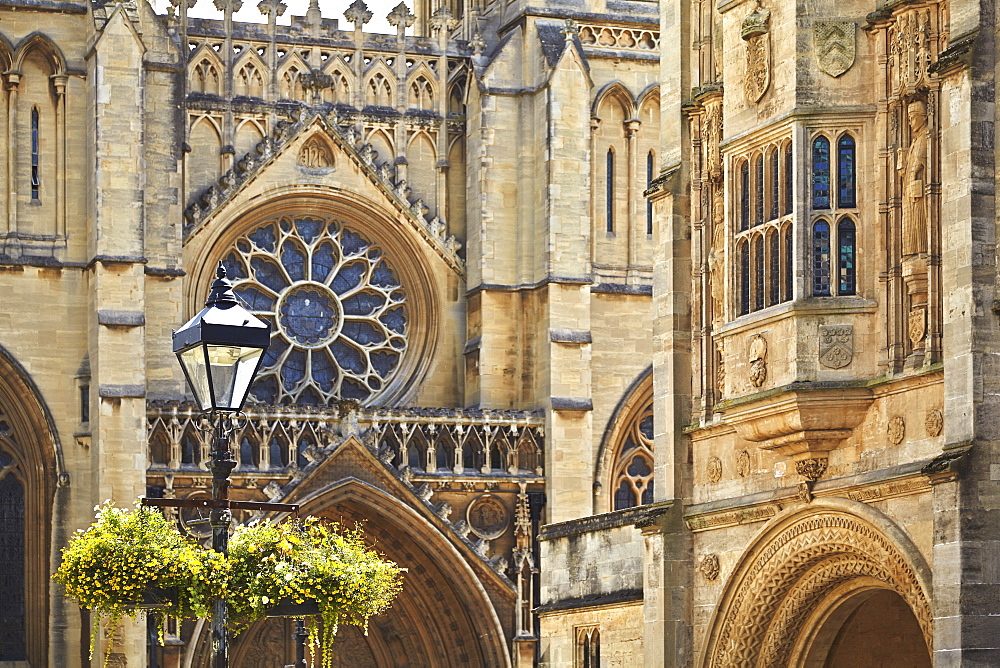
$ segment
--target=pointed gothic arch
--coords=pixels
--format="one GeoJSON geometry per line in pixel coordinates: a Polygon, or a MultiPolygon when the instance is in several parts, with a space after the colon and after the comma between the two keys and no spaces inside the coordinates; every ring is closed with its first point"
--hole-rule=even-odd
{"type": "Polygon", "coordinates": [[[829,618],[846,601],[866,590],[886,590],[899,595],[915,618],[927,648],[932,647],[932,614],[929,601],[930,571],[920,552],[903,530],[872,506],[840,498],[817,499],[804,508],[792,508],[779,515],[753,540],[733,568],[709,625],[701,665],[708,667],[744,665],[797,665],[792,656],[808,653],[810,629],[821,625],[815,620],[829,618]]]}
{"type": "MultiPolygon", "coordinates": [[[[627,456],[640,455],[648,460],[652,467],[651,440],[637,432],[644,428],[640,423],[651,411],[653,398],[652,369],[651,365],[639,375],[625,392],[608,421],[596,460],[594,479],[598,491],[595,498],[595,512],[606,512],[614,509],[616,482],[622,470],[628,468],[627,456]]],[[[652,481],[650,477],[648,485],[651,494],[652,481]]]]}
{"type": "MultiPolygon", "coordinates": [[[[400,596],[387,613],[372,621],[365,651],[357,653],[375,657],[376,665],[389,667],[414,665],[503,667],[512,665],[506,641],[512,634],[502,626],[495,606],[501,606],[504,613],[512,612],[515,599],[513,590],[486,589],[482,580],[452,543],[422,515],[384,490],[350,476],[298,500],[301,512],[351,524],[360,521],[368,541],[389,559],[408,569],[400,596]]],[[[258,623],[237,640],[232,653],[234,665],[257,668],[257,664],[247,658],[253,652],[264,667],[272,665],[281,657],[260,648],[282,635],[268,630],[268,623],[258,623]]]]}
{"type": "Polygon", "coordinates": [[[65,58],[58,46],[47,36],[39,32],[34,32],[22,39],[19,43],[12,59],[11,68],[17,71],[21,70],[25,58],[28,53],[35,50],[39,51],[46,60],[48,65],[52,70],[54,74],[63,74],[67,71],[65,58]]]}
{"type": "MultiPolygon", "coordinates": [[[[0,657],[0,660],[26,660],[32,665],[47,665],[49,636],[50,568],[53,522],[58,526],[60,519],[54,516],[57,487],[68,484],[69,478],[63,467],[62,454],[52,416],[27,372],[6,350],[0,347],[0,515],[6,529],[4,559],[7,563],[0,564],[0,571],[8,575],[0,583],[5,612],[14,613],[2,621],[7,632],[20,623],[24,657],[0,657]],[[11,519],[19,515],[22,520],[19,528],[11,519]]],[[[56,542],[62,543],[61,535],[56,542]]]]}

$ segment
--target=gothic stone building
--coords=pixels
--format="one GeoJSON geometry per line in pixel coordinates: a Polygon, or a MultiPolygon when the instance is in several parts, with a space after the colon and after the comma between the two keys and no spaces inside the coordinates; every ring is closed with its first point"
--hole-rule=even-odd
{"type": "MultiPolygon", "coordinates": [[[[183,498],[206,494],[208,441],[171,351],[170,332],[197,311],[220,260],[249,308],[274,324],[272,343],[234,446],[238,498],[298,502],[307,513],[363,524],[368,539],[408,571],[400,600],[368,630],[341,628],[336,666],[753,666],[996,665],[1000,658],[1000,389],[994,139],[996,10],[990,0],[538,0],[420,0],[391,9],[392,36],[367,32],[372,13],[362,0],[289,18],[282,0],[261,0],[259,24],[233,21],[242,0],[215,0],[215,18],[188,16],[196,0],[174,0],[159,14],[144,0],[0,0],[2,243],[0,263],[0,666],[86,667],[90,618],[49,581],[61,548],[104,498],[125,506],[141,495],[183,498]]],[[[113,640],[112,665],[184,668],[208,665],[205,622],[173,623],[161,648],[142,621],[125,625],[113,640]]],[[[233,648],[233,666],[284,666],[293,654],[288,621],[272,620],[245,631],[233,648]]],[[[204,539],[204,519],[186,510],[172,515],[184,531],[204,539]]]]}

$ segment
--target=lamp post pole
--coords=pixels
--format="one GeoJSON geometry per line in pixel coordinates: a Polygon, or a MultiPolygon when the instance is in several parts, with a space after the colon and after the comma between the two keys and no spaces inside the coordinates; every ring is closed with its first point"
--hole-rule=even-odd
{"type": "MultiPolygon", "coordinates": [[[[229,500],[230,476],[237,463],[229,446],[233,428],[232,416],[241,411],[269,341],[270,325],[254,316],[240,305],[226,276],[226,270],[220,261],[206,307],[173,335],[174,348],[196,401],[208,416],[213,430],[213,446],[209,467],[212,474],[212,499],[142,499],[143,506],[209,508],[213,549],[224,555],[228,553],[229,532],[232,521],[232,509],[263,511],[298,512],[298,504],[290,504],[229,500]]],[[[212,668],[228,668],[228,607],[224,598],[218,597],[213,601],[211,625],[213,653],[212,668]]]]}

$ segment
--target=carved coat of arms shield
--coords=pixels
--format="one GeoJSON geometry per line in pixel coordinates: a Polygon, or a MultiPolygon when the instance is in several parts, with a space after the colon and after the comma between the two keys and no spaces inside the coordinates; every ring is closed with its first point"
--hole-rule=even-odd
{"type": "Polygon", "coordinates": [[[821,71],[833,77],[837,77],[843,74],[853,65],[856,55],[856,27],[854,22],[824,22],[814,23],[814,47],[817,63],[821,71]]]}
{"type": "Polygon", "coordinates": [[[839,369],[849,365],[853,358],[853,325],[824,325],[819,327],[819,358],[822,365],[828,368],[839,369]]]}
{"type": "Polygon", "coordinates": [[[741,30],[741,36],[746,44],[746,68],[744,80],[744,89],[746,97],[749,103],[756,103],[761,99],[768,88],[770,81],[770,69],[771,49],[769,31],[770,10],[762,8],[759,0],[756,9],[744,19],[741,30]]]}

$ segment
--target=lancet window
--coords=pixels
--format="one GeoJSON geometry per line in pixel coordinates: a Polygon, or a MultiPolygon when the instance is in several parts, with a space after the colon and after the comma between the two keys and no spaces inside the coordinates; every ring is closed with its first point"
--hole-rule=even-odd
{"type": "Polygon", "coordinates": [[[577,629],[577,655],[575,665],[578,668],[600,668],[601,664],[600,635],[599,627],[583,627],[577,629]]]}
{"type": "Polygon", "coordinates": [[[813,137],[811,145],[812,218],[810,246],[811,250],[812,296],[853,295],[857,293],[856,243],[857,239],[857,145],[853,134],[845,133],[832,139],[822,132],[813,137]],[[836,152],[831,156],[831,145],[836,145],[836,152]]]}
{"type": "Polygon", "coordinates": [[[650,391],[650,396],[638,404],[637,409],[628,414],[624,421],[625,426],[616,449],[617,453],[613,479],[613,510],[619,510],[652,503],[654,486],[653,475],[653,420],[652,397],[650,391]]]}
{"type": "Polygon", "coordinates": [[[31,114],[31,174],[30,178],[31,186],[31,199],[37,202],[40,198],[39,153],[39,111],[37,107],[33,107],[31,114]]]}
{"type": "Polygon", "coordinates": [[[733,209],[736,213],[735,231],[736,287],[735,295],[737,315],[745,315],[792,299],[793,246],[792,229],[793,192],[792,188],[793,164],[790,140],[783,140],[749,152],[735,160],[735,182],[733,209]]]}

